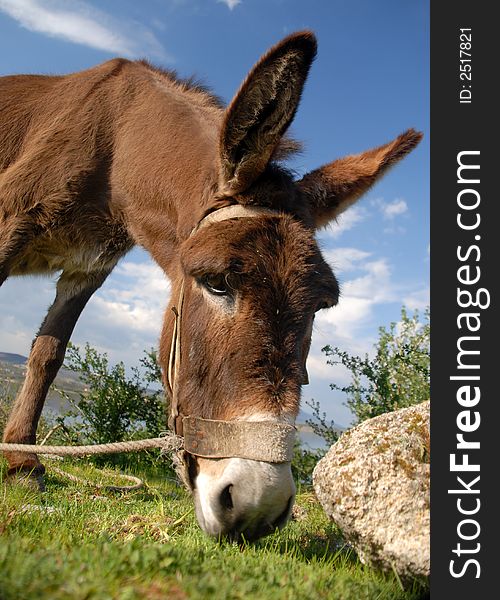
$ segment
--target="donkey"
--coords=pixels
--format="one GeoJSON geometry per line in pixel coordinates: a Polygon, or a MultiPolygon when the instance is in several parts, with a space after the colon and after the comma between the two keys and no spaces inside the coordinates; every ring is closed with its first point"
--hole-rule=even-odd
{"type": "MultiPolygon", "coordinates": [[[[312,32],[304,31],[286,37],[260,58],[227,108],[206,89],[147,63],[117,58],[84,71],[63,76],[18,75],[0,78],[0,286],[8,276],[60,273],[55,298],[32,345],[24,383],[4,431],[4,442],[33,443],[46,393],[64,359],[65,350],[80,313],[120,259],[136,244],[145,248],[170,279],[172,292],[160,339],[160,360],[167,394],[176,386],[176,414],[230,422],[261,422],[293,424],[297,415],[315,311],[337,304],[340,286],[319,250],[314,233],[349,208],[388,168],[417,146],[422,134],[410,129],[385,145],[326,164],[296,181],[281,163],[296,146],[285,134],[297,110],[305,80],[316,53],[316,40],[312,32]],[[238,210],[207,222],[203,220],[235,206],[238,210]],[[182,327],[175,315],[182,295],[182,327]],[[173,346],[184,350],[172,360],[173,346]],[[175,383],[170,372],[174,361],[175,383]]],[[[275,463],[232,456],[216,459],[188,454],[187,475],[200,525],[209,534],[255,539],[283,525],[290,517],[295,491],[289,462],[275,463]]],[[[44,468],[36,455],[7,452],[9,475],[28,474],[42,485],[44,468]]]]}

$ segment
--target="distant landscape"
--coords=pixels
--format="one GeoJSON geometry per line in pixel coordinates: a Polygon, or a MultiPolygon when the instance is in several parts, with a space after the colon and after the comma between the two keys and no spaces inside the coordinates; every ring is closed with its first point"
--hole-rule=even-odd
{"type": "MultiPolygon", "coordinates": [[[[78,374],[62,366],[48,394],[43,413],[47,415],[58,416],[70,410],[71,406],[57,390],[61,390],[76,402],[84,391],[84,385],[79,379],[78,374]]],[[[27,357],[18,354],[6,352],[0,352],[0,397],[5,394],[14,398],[23,382],[26,370],[27,357]]],[[[313,448],[324,447],[324,441],[313,433],[311,428],[305,421],[312,419],[312,415],[301,408],[297,420],[297,424],[302,442],[313,448]]],[[[343,427],[339,426],[339,431],[344,431],[343,427]]]]}
{"type": "MultiPolygon", "coordinates": [[[[77,400],[85,388],[78,378],[78,374],[62,366],[59,372],[54,383],[49,392],[44,408],[44,413],[52,412],[58,415],[63,413],[70,409],[70,405],[57,390],[62,390],[72,398],[77,400]]],[[[8,393],[9,396],[15,396],[23,382],[26,370],[27,357],[17,354],[5,352],[0,352],[0,393],[8,393]]]]}

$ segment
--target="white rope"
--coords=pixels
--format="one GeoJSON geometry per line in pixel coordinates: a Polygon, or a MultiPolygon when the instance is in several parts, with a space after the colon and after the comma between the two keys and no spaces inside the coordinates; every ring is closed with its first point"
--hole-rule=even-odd
{"type": "Polygon", "coordinates": [[[129,492],[138,490],[144,487],[144,483],[140,478],[130,475],[122,473],[117,474],[119,477],[131,481],[135,485],[127,486],[121,486],[106,484],[99,484],[89,480],[74,475],[51,465],[50,471],[55,473],[77,483],[81,483],[88,486],[108,491],[121,492],[129,492]]]}
{"type": "MultiPolygon", "coordinates": [[[[168,432],[163,437],[104,444],[75,446],[45,446],[45,442],[57,428],[53,428],[40,444],[32,445],[22,444],[0,443],[0,451],[14,452],[41,453],[52,457],[73,456],[82,456],[87,455],[137,451],[154,448],[162,448],[162,453],[177,452],[183,447],[183,439],[175,434],[168,432]]],[[[128,486],[102,485],[83,478],[78,477],[51,465],[52,471],[73,481],[108,491],[125,492],[136,491],[144,486],[144,482],[138,477],[121,473],[120,477],[132,481],[134,485],[128,486]]]]}
{"type": "Polygon", "coordinates": [[[174,451],[180,450],[183,446],[183,441],[181,437],[171,433],[168,433],[162,437],[139,440],[127,441],[103,444],[74,446],[53,446],[6,443],[0,443],[0,451],[7,452],[14,452],[37,453],[50,454],[62,456],[80,456],[96,454],[104,454],[136,451],[154,448],[161,448],[163,452],[174,451]]]}

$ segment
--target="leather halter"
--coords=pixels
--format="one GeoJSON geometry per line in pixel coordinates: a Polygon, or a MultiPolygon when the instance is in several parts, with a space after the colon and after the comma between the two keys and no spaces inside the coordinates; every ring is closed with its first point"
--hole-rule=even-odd
{"type": "MultiPolygon", "coordinates": [[[[223,458],[236,457],[274,463],[291,462],[296,436],[296,428],[292,425],[270,421],[226,421],[206,419],[179,414],[179,384],[178,380],[181,357],[181,329],[185,284],[185,278],[183,277],[177,303],[172,309],[175,316],[167,374],[167,382],[170,389],[171,403],[169,426],[177,435],[184,436],[184,449],[187,453],[206,458],[223,458]]],[[[204,217],[192,231],[189,237],[210,224],[230,219],[252,218],[264,215],[276,216],[281,214],[270,209],[232,205],[217,210],[204,217]]]]}

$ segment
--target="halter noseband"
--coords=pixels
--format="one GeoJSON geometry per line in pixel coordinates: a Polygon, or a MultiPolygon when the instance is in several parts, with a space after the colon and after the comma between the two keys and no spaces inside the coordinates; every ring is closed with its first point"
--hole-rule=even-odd
{"type": "MultiPolygon", "coordinates": [[[[178,379],[181,357],[181,349],[180,336],[184,298],[185,280],[183,276],[177,304],[172,308],[175,318],[167,374],[167,381],[171,394],[171,403],[169,426],[177,435],[184,436],[184,449],[187,453],[206,458],[224,458],[235,457],[274,463],[291,462],[296,436],[296,428],[291,425],[269,421],[220,421],[191,416],[184,416],[179,413],[178,396],[178,379]]],[[[192,231],[189,237],[210,224],[230,219],[251,218],[263,215],[275,215],[280,214],[270,209],[232,205],[215,211],[204,217],[192,231]]]]}

